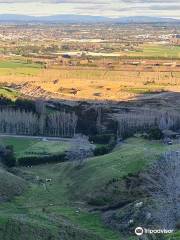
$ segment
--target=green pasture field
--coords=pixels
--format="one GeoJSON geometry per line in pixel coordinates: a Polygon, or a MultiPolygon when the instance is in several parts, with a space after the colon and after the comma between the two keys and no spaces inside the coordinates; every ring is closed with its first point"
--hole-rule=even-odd
{"type": "Polygon", "coordinates": [[[24,137],[23,138],[15,137],[0,137],[0,139],[1,143],[7,146],[8,145],[9,145],[13,146],[15,153],[16,157],[18,158],[28,156],[39,156],[55,154],[61,153],[68,149],[69,144],[61,141],[44,141],[40,139],[32,139],[24,137]]]}
{"type": "Polygon", "coordinates": [[[4,61],[0,61],[0,68],[41,68],[42,66],[41,64],[33,63],[27,62],[29,61],[17,60],[8,60],[4,61]]]}
{"type": "Polygon", "coordinates": [[[33,76],[37,75],[42,67],[42,64],[34,63],[29,63],[28,61],[18,60],[8,60],[4,61],[0,61],[0,76],[9,76],[13,75],[22,76],[33,76]]]}
{"type": "Polygon", "coordinates": [[[135,57],[136,57],[151,58],[165,58],[169,59],[174,58],[180,58],[180,46],[173,46],[162,44],[146,44],[141,47],[140,50],[136,51],[131,51],[125,54],[128,56],[135,57]]]}

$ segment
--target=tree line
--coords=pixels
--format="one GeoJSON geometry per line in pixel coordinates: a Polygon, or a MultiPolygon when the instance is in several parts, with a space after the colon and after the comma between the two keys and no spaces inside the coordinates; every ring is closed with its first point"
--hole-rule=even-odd
{"type": "Polygon", "coordinates": [[[142,133],[147,131],[153,127],[155,127],[161,130],[161,131],[170,129],[172,130],[176,130],[180,128],[180,116],[178,113],[171,111],[173,112],[165,112],[161,111],[161,112],[157,111],[143,110],[144,111],[135,112],[131,112],[119,114],[116,116],[117,126],[117,136],[120,137],[127,137],[131,136],[136,133],[140,132],[142,133]]]}
{"type": "Polygon", "coordinates": [[[76,132],[77,121],[77,117],[74,112],[70,113],[63,111],[62,112],[58,111],[48,114],[49,113],[37,113],[29,111],[19,109],[5,108],[0,109],[0,132],[5,134],[26,135],[44,135],[55,137],[73,137],[76,132]]]}

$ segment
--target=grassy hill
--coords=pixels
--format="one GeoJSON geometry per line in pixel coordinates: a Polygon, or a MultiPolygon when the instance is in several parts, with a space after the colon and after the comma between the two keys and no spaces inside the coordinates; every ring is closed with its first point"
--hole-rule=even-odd
{"type": "Polygon", "coordinates": [[[0,234],[0,238],[4,240],[19,240],[23,239],[34,240],[34,239],[41,240],[50,240],[48,239],[55,240],[59,239],[68,240],[77,240],[81,239],[88,240],[94,239],[92,240],[101,240],[101,238],[92,233],[89,233],[88,231],[80,229],[79,228],[74,226],[63,219],[59,218],[58,221],[60,222],[55,222],[52,218],[51,222],[47,222],[46,218],[37,219],[36,220],[34,215],[33,218],[27,217],[22,214],[17,217],[2,216],[0,218],[1,227],[0,234]]]}
{"type": "MultiPolygon", "coordinates": [[[[100,213],[95,213],[89,212],[90,207],[87,203],[87,197],[95,195],[97,191],[101,192],[105,185],[113,178],[121,179],[129,173],[135,173],[144,169],[152,161],[157,158],[157,155],[171,149],[179,149],[180,144],[175,144],[172,146],[163,145],[160,141],[150,141],[139,138],[127,139],[125,143],[118,147],[111,153],[103,156],[95,157],[89,160],[80,168],[73,163],[64,163],[35,166],[28,168],[18,168],[14,170],[18,175],[23,177],[29,182],[30,187],[23,195],[16,197],[13,201],[6,203],[0,204],[0,221],[2,224],[0,231],[0,237],[5,236],[8,230],[9,238],[2,239],[23,240],[27,235],[29,240],[36,238],[46,240],[44,233],[51,239],[57,240],[64,239],[72,240],[79,239],[90,239],[94,240],[98,239],[107,240],[123,240],[124,237],[104,225],[101,219],[100,213]],[[46,178],[52,179],[51,183],[42,184],[37,181],[37,176],[45,183],[46,178]],[[17,229],[18,222],[25,226],[17,229]],[[19,238],[16,238],[15,231],[19,238]],[[21,234],[25,230],[25,235],[21,234]]],[[[137,239],[134,235],[130,236],[125,236],[127,240],[137,239]]]]}
{"type": "MultiPolygon", "coordinates": [[[[150,164],[154,160],[155,160],[164,152],[174,149],[179,149],[180,144],[175,144],[172,146],[165,145],[158,141],[153,141],[145,140],[141,138],[130,138],[122,144],[122,146],[116,148],[112,153],[102,156],[95,157],[86,163],[85,166],[77,171],[69,170],[68,176],[69,174],[73,180],[73,187],[76,191],[77,195],[82,196],[91,194],[93,195],[96,190],[98,191],[107,183],[114,178],[120,179],[127,175],[131,173],[136,173],[142,170],[150,164]]],[[[65,172],[64,168],[61,172],[65,172]]]]}
{"type": "Polygon", "coordinates": [[[22,194],[23,191],[27,188],[27,184],[23,179],[12,174],[8,172],[0,167],[0,202],[3,201],[12,199],[14,196],[22,194]]]}

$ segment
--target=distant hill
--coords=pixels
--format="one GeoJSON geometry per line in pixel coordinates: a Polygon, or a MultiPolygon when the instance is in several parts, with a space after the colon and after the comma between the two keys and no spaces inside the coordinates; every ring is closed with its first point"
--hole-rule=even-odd
{"type": "Polygon", "coordinates": [[[26,23],[30,22],[39,23],[92,23],[103,22],[107,22],[111,21],[111,19],[106,17],[97,16],[81,15],[64,15],[66,14],[58,15],[46,16],[38,17],[22,15],[6,14],[1,14],[0,16],[0,20],[1,24],[2,22],[9,23],[7,22],[14,23],[22,23],[22,22],[26,23]]]}
{"type": "Polygon", "coordinates": [[[134,16],[132,17],[124,17],[116,19],[116,22],[123,23],[172,23],[179,22],[180,24],[180,20],[171,18],[167,18],[155,17],[139,16],[134,16]]]}
{"type": "Polygon", "coordinates": [[[142,16],[125,17],[115,18],[104,17],[100,16],[81,15],[61,14],[61,15],[43,16],[38,17],[32,16],[23,15],[9,14],[0,14],[0,22],[3,23],[91,23],[121,23],[123,24],[140,23],[180,23],[180,20],[171,18],[150,17],[142,16]]]}

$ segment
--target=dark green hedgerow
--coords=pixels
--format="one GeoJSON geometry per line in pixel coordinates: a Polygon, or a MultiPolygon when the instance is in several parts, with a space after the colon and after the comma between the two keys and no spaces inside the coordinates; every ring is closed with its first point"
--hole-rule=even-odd
{"type": "Polygon", "coordinates": [[[18,159],[18,165],[23,166],[37,165],[47,163],[59,162],[63,162],[66,161],[66,154],[64,153],[62,153],[57,155],[43,156],[31,156],[23,157],[18,159]]]}
{"type": "Polygon", "coordinates": [[[116,139],[115,135],[111,134],[103,134],[101,135],[97,135],[90,137],[90,141],[92,141],[97,144],[104,144],[101,146],[99,146],[95,148],[94,153],[95,156],[103,155],[108,153],[112,151],[116,144],[116,139]]]}

